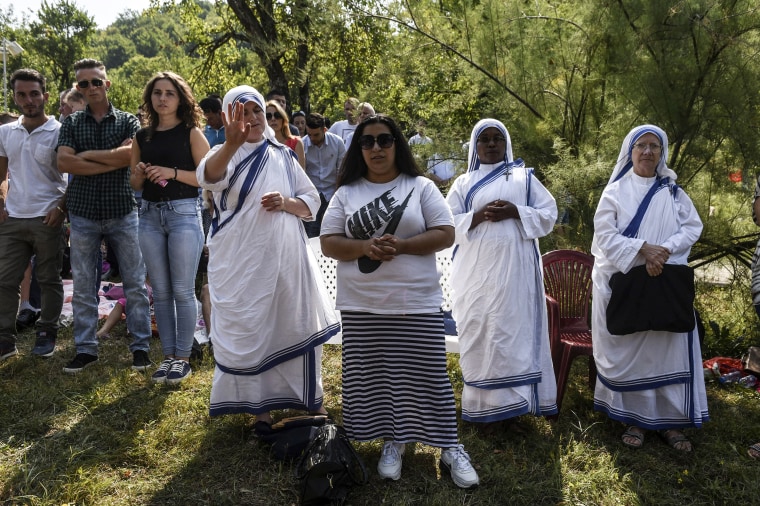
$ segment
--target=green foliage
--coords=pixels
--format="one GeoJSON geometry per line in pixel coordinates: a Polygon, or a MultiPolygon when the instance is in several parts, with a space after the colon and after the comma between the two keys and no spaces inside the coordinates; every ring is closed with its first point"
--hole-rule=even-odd
{"type": "Polygon", "coordinates": [[[38,15],[38,20],[31,22],[23,45],[29,54],[29,58],[34,64],[48,79],[51,89],[63,90],[69,88],[74,80],[73,65],[87,49],[96,28],[94,21],[71,0],[58,0],[55,4],[43,0],[38,15]]]}

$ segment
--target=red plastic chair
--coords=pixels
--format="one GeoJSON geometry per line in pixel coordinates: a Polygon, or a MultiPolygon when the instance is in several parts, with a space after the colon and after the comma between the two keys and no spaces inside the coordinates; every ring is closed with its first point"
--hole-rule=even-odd
{"type": "Polygon", "coordinates": [[[596,367],[593,357],[591,328],[589,322],[589,312],[592,289],[591,275],[593,264],[593,256],[582,252],[570,250],[555,250],[542,256],[552,358],[557,385],[557,406],[561,407],[572,362],[577,357],[583,355],[589,356],[589,385],[593,390],[596,380],[596,367]]]}

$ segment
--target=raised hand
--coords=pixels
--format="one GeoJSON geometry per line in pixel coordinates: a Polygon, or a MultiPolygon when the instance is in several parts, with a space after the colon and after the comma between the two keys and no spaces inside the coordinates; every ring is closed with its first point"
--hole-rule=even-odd
{"type": "Polygon", "coordinates": [[[247,139],[251,129],[250,123],[246,122],[244,118],[244,105],[240,101],[233,104],[228,104],[227,113],[222,110],[222,121],[224,125],[226,142],[236,146],[241,146],[247,139]]]}

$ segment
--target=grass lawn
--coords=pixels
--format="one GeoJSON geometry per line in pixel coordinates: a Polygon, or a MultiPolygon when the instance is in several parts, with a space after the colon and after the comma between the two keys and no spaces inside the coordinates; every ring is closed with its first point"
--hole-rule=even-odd
{"type": "MultiPolygon", "coordinates": [[[[61,332],[57,354],[46,360],[29,355],[35,336],[28,330],[19,338],[19,356],[0,362],[0,505],[293,505],[299,502],[292,464],[277,461],[252,436],[252,417],[237,415],[210,419],[207,412],[214,360],[207,358],[190,379],[177,387],[151,385],[148,374],[133,372],[123,325],[118,325],[111,339],[101,342],[101,361],[77,375],[63,374],[62,367],[75,354],[70,329],[61,332]]],[[[577,359],[561,414],[556,424],[528,416],[520,419],[526,433],[505,432],[484,436],[468,423],[460,423],[460,437],[480,474],[481,486],[471,491],[460,490],[437,470],[437,451],[428,447],[408,448],[400,481],[384,482],[375,473],[380,443],[356,445],[370,472],[369,484],[352,490],[349,505],[534,505],[543,504],[602,505],[664,505],[757,504],[760,499],[759,465],[746,455],[746,447],[760,438],[760,395],[753,390],[709,384],[708,393],[711,421],[700,430],[686,430],[696,448],[691,456],[672,450],[650,433],[642,450],[630,450],[619,443],[623,427],[592,410],[592,393],[585,382],[586,359],[577,359]]],[[[323,369],[327,409],[340,419],[340,348],[326,345],[323,369]]],[[[449,357],[449,370],[457,394],[462,389],[456,354],[449,357]]],[[[153,341],[153,362],[160,362],[159,342],[153,341]]]]}

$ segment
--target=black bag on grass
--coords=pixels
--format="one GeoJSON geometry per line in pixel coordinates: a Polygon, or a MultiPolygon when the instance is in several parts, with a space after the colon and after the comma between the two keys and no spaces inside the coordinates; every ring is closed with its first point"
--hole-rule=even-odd
{"type": "Polygon", "coordinates": [[[315,436],[318,428],[326,423],[328,417],[324,415],[303,415],[284,419],[262,430],[257,427],[256,434],[259,440],[270,445],[273,455],[280,460],[292,460],[299,457],[315,436]]]}
{"type": "Polygon", "coordinates": [[[366,468],[352,446],[343,428],[329,421],[317,429],[315,436],[304,452],[296,468],[296,476],[301,483],[300,502],[302,506],[330,504],[343,504],[351,488],[355,485],[365,484],[368,479],[366,468]]]}

